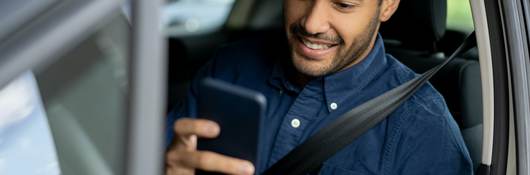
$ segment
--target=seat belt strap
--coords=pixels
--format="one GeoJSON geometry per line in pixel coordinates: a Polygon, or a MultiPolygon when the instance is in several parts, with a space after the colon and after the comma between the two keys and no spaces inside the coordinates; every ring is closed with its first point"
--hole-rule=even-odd
{"type": "Polygon", "coordinates": [[[443,62],[417,77],[374,98],[354,108],[326,126],[291,151],[285,156],[265,171],[264,175],[303,175],[318,170],[323,162],[351,143],[358,137],[382,121],[391,113],[410,97],[434,75],[451,61],[458,55],[476,46],[475,32],[472,32],[449,58],[443,62]]]}

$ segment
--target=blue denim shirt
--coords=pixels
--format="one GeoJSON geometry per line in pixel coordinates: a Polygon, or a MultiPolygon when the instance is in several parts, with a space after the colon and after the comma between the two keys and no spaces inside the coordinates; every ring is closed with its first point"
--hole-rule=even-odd
{"type": "MultiPolygon", "coordinates": [[[[261,167],[269,167],[321,128],[351,109],[415,77],[415,73],[391,56],[385,53],[382,38],[379,36],[370,54],[359,63],[339,72],[313,79],[303,87],[299,87],[289,81],[290,73],[294,70],[287,64],[281,64],[290,60],[289,55],[285,51],[286,45],[272,42],[262,38],[246,40],[223,47],[209,63],[201,69],[192,83],[186,102],[173,110],[168,117],[167,138],[169,144],[173,136],[172,126],[177,117],[195,117],[197,113],[196,98],[196,85],[199,79],[208,76],[262,92],[267,98],[267,104],[264,137],[259,139],[262,146],[261,167]]],[[[408,175],[439,174],[455,175],[464,174],[473,174],[472,163],[460,132],[447,107],[443,98],[429,83],[423,87],[386,119],[365,133],[324,163],[318,174],[404,174],[408,175]]],[[[326,149],[326,145],[322,145],[322,149],[326,149]]]]}

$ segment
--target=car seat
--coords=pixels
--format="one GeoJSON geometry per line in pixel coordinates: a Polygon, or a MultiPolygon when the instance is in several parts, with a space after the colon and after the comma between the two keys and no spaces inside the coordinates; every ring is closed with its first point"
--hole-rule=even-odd
{"type": "MultiPolygon", "coordinates": [[[[446,28],[447,4],[446,0],[409,0],[402,1],[398,9],[392,18],[388,21],[382,24],[380,32],[385,41],[386,51],[394,56],[403,63],[420,74],[440,63],[449,56],[445,52],[447,47],[453,48],[463,40],[448,41],[444,38],[446,33],[446,28]],[[442,43],[455,43],[452,45],[446,46],[442,43]]],[[[478,59],[478,55],[474,49],[465,54],[461,55],[451,62],[435,76],[430,81],[437,90],[443,95],[450,110],[454,118],[458,123],[474,164],[475,170],[478,166],[480,161],[482,140],[482,97],[481,90],[480,69],[478,59]]]]}

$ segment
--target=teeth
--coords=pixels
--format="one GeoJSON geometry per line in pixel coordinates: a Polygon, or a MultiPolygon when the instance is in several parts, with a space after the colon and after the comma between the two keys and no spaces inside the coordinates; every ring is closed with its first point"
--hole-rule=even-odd
{"type": "Polygon", "coordinates": [[[321,44],[316,44],[311,42],[307,40],[303,40],[304,45],[305,45],[309,48],[316,50],[322,50],[330,48],[330,46],[329,45],[321,44]]]}

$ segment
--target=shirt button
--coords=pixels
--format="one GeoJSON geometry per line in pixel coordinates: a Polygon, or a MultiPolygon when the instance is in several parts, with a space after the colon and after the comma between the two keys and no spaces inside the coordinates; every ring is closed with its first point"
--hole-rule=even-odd
{"type": "Polygon", "coordinates": [[[338,107],[337,103],[334,103],[334,102],[330,104],[330,108],[333,110],[336,110],[338,107]]]}
{"type": "Polygon", "coordinates": [[[298,128],[299,127],[301,123],[300,120],[295,118],[296,119],[292,119],[291,122],[291,126],[294,128],[298,128]]]}

